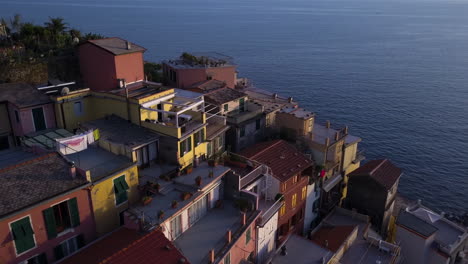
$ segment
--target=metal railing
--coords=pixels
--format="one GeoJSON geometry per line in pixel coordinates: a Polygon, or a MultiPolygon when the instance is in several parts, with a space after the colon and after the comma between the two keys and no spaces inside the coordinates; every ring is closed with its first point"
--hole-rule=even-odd
{"type": "Polygon", "coordinates": [[[243,188],[248,184],[250,183],[263,174],[264,170],[262,166],[259,166],[249,173],[240,179],[241,188],[243,188]]]}
{"type": "Polygon", "coordinates": [[[263,227],[279,209],[283,206],[284,203],[285,202],[280,199],[276,201],[269,209],[262,213],[261,217],[260,226],[263,227]]]}

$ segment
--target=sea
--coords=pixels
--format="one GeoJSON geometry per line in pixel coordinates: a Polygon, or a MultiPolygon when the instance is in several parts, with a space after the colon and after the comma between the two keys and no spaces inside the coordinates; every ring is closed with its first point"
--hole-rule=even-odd
{"type": "Polygon", "coordinates": [[[83,31],[122,37],[147,48],[145,60],[156,61],[178,57],[182,52],[219,52],[233,57],[238,65],[239,75],[250,79],[257,87],[293,97],[303,107],[316,113],[318,122],[330,120],[333,127],[349,126],[350,133],[363,138],[359,146],[364,151],[367,159],[388,158],[404,171],[398,190],[409,199],[422,199],[423,204],[443,212],[468,213],[468,0],[95,0],[0,0],[0,17],[9,18],[18,12],[24,21],[42,24],[51,17],[63,17],[69,26],[83,31]]]}

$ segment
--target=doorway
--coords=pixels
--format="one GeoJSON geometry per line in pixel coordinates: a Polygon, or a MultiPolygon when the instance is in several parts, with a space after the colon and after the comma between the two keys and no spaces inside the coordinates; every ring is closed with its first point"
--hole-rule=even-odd
{"type": "Polygon", "coordinates": [[[47,128],[46,125],[43,109],[42,107],[38,107],[40,108],[36,108],[32,109],[33,120],[35,129],[35,131],[39,131],[43,130],[47,128]]]}

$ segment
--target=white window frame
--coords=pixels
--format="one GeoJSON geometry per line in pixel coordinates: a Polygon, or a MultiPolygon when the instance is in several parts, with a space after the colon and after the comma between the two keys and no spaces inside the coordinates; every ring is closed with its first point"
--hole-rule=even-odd
{"type": "Polygon", "coordinates": [[[62,249],[63,253],[63,258],[61,259],[65,259],[64,258],[71,255],[79,250],[78,246],[78,242],[77,237],[80,235],[75,235],[77,236],[70,237],[69,239],[65,240],[57,245],[59,246],[63,246],[61,245],[65,244],[67,245],[67,249],[69,250],[68,245],[69,247],[68,242],[74,239],[75,243],[75,247],[76,247],[75,251],[71,252],[67,252],[70,254],[65,254],[65,253],[62,249]]]}

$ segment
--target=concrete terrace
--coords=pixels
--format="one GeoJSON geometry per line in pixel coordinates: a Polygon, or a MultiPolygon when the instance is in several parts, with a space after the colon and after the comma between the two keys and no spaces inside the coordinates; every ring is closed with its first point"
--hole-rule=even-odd
{"type": "Polygon", "coordinates": [[[194,168],[192,172],[188,174],[175,178],[174,181],[176,183],[194,187],[198,190],[204,190],[214,182],[219,181],[226,173],[230,171],[230,168],[223,166],[219,165],[215,167],[209,166],[207,162],[201,162],[198,167],[194,168]],[[201,185],[197,187],[195,179],[199,176],[201,177],[201,185]],[[212,172],[213,176],[211,178],[209,173],[212,172]]]}
{"type": "Polygon", "coordinates": [[[128,158],[124,156],[114,154],[98,147],[89,145],[87,149],[79,152],[64,156],[69,160],[74,162],[76,167],[85,171],[90,171],[91,181],[96,181],[117,172],[122,169],[127,168],[133,165],[133,162],[128,158]]]}
{"type": "Polygon", "coordinates": [[[281,248],[270,263],[275,264],[299,264],[322,263],[328,263],[326,262],[322,262],[322,258],[329,262],[334,253],[318,245],[307,239],[297,235],[291,235],[285,244],[287,255],[281,255],[281,248]]]}
{"type": "Polygon", "coordinates": [[[213,249],[217,252],[225,245],[226,239],[226,231],[231,230],[233,233],[240,227],[242,214],[237,207],[236,209],[230,201],[224,201],[223,204],[224,204],[223,208],[215,208],[210,210],[207,215],[200,220],[193,226],[185,232],[178,238],[174,242],[191,263],[202,263],[203,260],[208,260],[208,255],[210,250],[213,249]]]}

